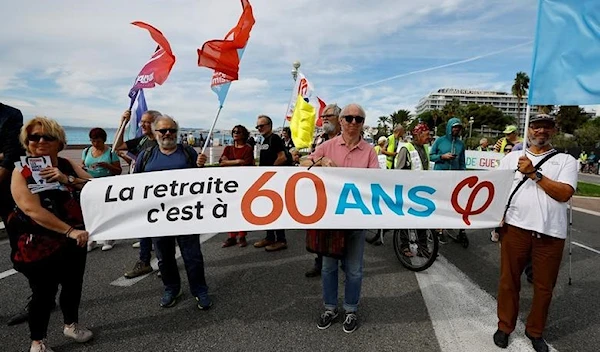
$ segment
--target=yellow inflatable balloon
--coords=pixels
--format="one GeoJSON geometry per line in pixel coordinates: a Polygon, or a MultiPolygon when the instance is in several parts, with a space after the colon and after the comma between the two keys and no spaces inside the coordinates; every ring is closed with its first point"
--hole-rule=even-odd
{"type": "Polygon", "coordinates": [[[292,135],[292,139],[297,150],[298,149],[309,148],[312,142],[315,129],[316,114],[316,110],[312,105],[308,103],[299,95],[296,102],[294,111],[290,123],[290,128],[292,135]]]}

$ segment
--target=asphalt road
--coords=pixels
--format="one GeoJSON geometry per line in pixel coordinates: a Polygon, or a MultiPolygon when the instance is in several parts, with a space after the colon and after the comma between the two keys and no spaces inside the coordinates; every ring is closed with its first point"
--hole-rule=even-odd
{"type": "MultiPolygon", "coordinates": [[[[470,231],[471,246],[466,250],[454,242],[442,246],[440,259],[427,271],[416,274],[401,267],[394,254],[389,234],[383,247],[366,246],[365,272],[360,310],[360,328],[352,334],[344,333],[339,321],[327,330],[317,330],[316,321],[321,311],[321,287],[319,279],[306,279],[303,274],[312,264],[313,256],[305,251],[303,231],[288,231],[289,249],[275,254],[252,248],[220,248],[224,233],[208,239],[203,245],[208,282],[215,305],[210,311],[198,311],[187,288],[183,265],[180,265],[184,286],[184,299],[175,308],[163,309],[158,304],[162,290],[161,280],[153,274],[130,286],[120,287],[112,285],[135,261],[138,252],[129,245],[134,241],[121,241],[109,252],[93,251],[88,256],[80,321],[94,331],[95,339],[81,346],[62,337],[60,310],[52,314],[48,338],[54,351],[377,351],[502,351],[493,345],[491,337],[495,322],[495,300],[499,268],[499,252],[496,244],[489,241],[489,231],[470,231]]],[[[600,255],[574,245],[572,252],[572,285],[568,286],[569,256],[566,248],[547,328],[547,338],[557,351],[598,351],[600,339],[600,255]]],[[[0,323],[23,307],[29,293],[26,280],[19,273],[5,277],[11,268],[8,242],[1,241],[0,249],[0,323]]],[[[575,212],[572,236],[574,242],[600,250],[600,217],[575,212]]],[[[25,351],[29,346],[27,325],[10,327],[0,324],[1,351],[25,351]]],[[[533,351],[523,336],[522,326],[511,337],[511,351],[533,351]]],[[[531,300],[532,287],[523,280],[521,307],[524,318],[531,300]]],[[[249,242],[262,238],[263,232],[249,233],[249,242]]]]}
{"type": "Polygon", "coordinates": [[[578,178],[579,181],[582,182],[590,183],[595,184],[599,184],[600,186],[600,175],[596,175],[590,174],[579,173],[578,178]]]}

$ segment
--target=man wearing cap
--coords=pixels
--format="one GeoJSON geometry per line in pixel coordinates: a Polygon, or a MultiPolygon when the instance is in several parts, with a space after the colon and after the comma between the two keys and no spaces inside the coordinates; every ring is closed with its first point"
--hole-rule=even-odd
{"type": "Polygon", "coordinates": [[[497,301],[498,329],[493,337],[494,343],[501,348],[507,348],[510,334],[514,331],[519,311],[519,295],[521,284],[520,278],[529,257],[532,261],[534,292],[529,315],[526,323],[525,334],[531,341],[535,352],[548,351],[548,347],[542,336],[546,323],[553,290],[556,283],[567,233],[567,203],[576,190],[578,171],[577,161],[569,154],[556,152],[549,142],[556,132],[554,116],[542,114],[531,118],[529,126],[529,140],[525,156],[521,153],[509,153],[501,160],[499,169],[516,170],[513,181],[513,195],[505,216],[501,233],[501,269],[497,301]],[[544,164],[540,167],[536,167],[544,158],[544,164]],[[520,188],[516,186],[524,180],[520,188]]]}
{"type": "Polygon", "coordinates": [[[505,137],[499,139],[496,143],[494,147],[494,152],[504,153],[504,148],[508,145],[514,146],[519,143],[522,142],[522,138],[519,137],[517,133],[518,128],[514,125],[508,125],[503,132],[505,135],[505,137]]]}

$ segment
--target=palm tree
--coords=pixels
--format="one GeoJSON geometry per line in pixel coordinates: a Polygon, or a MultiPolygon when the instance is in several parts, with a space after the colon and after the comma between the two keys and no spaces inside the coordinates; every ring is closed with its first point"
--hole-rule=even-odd
{"type": "Polygon", "coordinates": [[[401,109],[395,112],[390,115],[390,118],[392,122],[392,127],[396,128],[395,127],[400,124],[404,125],[410,118],[410,111],[401,109]]]}
{"type": "Polygon", "coordinates": [[[516,74],[512,88],[512,92],[517,98],[518,103],[517,108],[517,120],[520,121],[520,104],[523,97],[527,95],[527,93],[529,86],[530,79],[526,73],[521,71],[516,74]]]}
{"type": "Polygon", "coordinates": [[[391,122],[391,118],[388,116],[380,116],[378,119],[378,124],[382,124],[380,125],[387,127],[390,122],[391,122]]]}

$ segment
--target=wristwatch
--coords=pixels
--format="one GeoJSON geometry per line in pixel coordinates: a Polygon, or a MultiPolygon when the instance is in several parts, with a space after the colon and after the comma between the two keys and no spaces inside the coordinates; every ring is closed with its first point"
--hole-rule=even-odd
{"type": "Polygon", "coordinates": [[[71,175],[69,175],[68,178],[68,182],[69,184],[73,184],[75,181],[75,177],[71,175]]]}
{"type": "Polygon", "coordinates": [[[537,171],[535,173],[535,178],[532,180],[537,183],[543,178],[543,174],[541,172],[537,171]]]}

